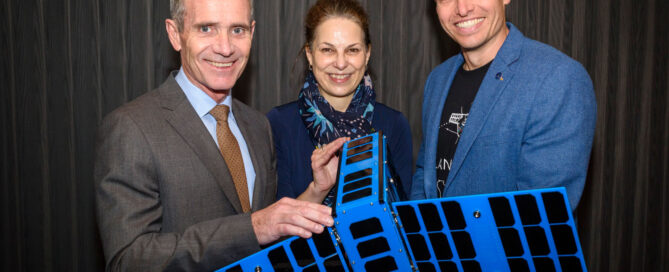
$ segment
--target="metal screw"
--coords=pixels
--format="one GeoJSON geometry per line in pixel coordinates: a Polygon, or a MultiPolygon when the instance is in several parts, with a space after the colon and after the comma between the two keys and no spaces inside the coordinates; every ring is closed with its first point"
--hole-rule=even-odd
{"type": "Polygon", "coordinates": [[[476,210],[473,215],[475,218],[480,218],[481,216],[481,212],[478,210],[476,210]]]}
{"type": "Polygon", "coordinates": [[[373,206],[373,202],[370,202],[370,206],[373,206]]]}
{"type": "Polygon", "coordinates": [[[262,270],[263,269],[259,266],[256,266],[255,268],[255,272],[261,272],[262,270]]]}

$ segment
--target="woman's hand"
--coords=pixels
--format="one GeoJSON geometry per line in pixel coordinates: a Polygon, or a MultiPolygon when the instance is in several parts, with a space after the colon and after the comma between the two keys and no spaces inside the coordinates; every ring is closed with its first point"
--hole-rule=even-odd
{"type": "Polygon", "coordinates": [[[311,166],[314,180],[310,183],[308,188],[297,199],[320,203],[321,203],[335,183],[339,160],[339,158],[336,154],[341,148],[346,141],[351,139],[347,137],[342,137],[320,148],[314,150],[311,157],[311,166]]]}

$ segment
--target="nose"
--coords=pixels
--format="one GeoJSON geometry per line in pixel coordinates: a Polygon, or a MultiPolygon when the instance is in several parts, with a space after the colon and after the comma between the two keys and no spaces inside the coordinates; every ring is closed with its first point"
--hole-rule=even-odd
{"type": "Polygon", "coordinates": [[[470,2],[470,0],[456,0],[457,10],[456,8],[457,15],[464,17],[466,16],[472,11],[473,7],[470,2]]]}
{"type": "Polygon", "coordinates": [[[338,53],[334,64],[334,67],[338,69],[342,70],[347,67],[347,62],[346,57],[344,52],[340,52],[342,53],[338,53]]]}
{"type": "Polygon", "coordinates": [[[235,49],[235,45],[231,42],[230,37],[231,36],[224,32],[216,36],[215,39],[216,39],[214,43],[213,50],[216,53],[221,55],[225,57],[229,57],[230,56],[234,53],[235,49]]]}

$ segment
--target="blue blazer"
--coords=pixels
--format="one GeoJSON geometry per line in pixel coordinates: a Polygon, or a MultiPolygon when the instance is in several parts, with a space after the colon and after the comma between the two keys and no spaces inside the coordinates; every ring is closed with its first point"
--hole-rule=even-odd
{"type": "MultiPolygon", "coordinates": [[[[584,187],[596,120],[596,103],[591,79],[582,65],[552,47],[527,38],[512,24],[507,23],[510,32],[484,78],[469,113],[467,124],[459,141],[445,186],[443,196],[455,196],[554,187],[566,187],[572,209],[576,208],[584,187]]],[[[425,84],[422,116],[423,124],[423,137],[417,161],[411,195],[411,199],[437,198],[436,162],[438,133],[442,110],[455,74],[464,61],[462,53],[450,58],[432,71],[425,84]]]]}
{"type": "MultiPolygon", "coordinates": [[[[315,148],[298,111],[297,101],[273,108],[267,115],[272,129],[276,152],[278,181],[277,198],[286,197],[296,198],[305,190],[313,179],[311,168],[311,154],[315,148]]],[[[411,131],[407,120],[401,112],[392,109],[376,101],[372,122],[372,127],[377,131],[382,130],[387,139],[389,158],[399,177],[404,191],[408,196],[411,186],[413,158],[411,131]]]]}

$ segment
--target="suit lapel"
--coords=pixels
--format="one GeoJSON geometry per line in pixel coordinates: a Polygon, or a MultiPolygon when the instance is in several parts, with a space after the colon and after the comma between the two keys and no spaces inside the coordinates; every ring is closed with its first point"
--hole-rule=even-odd
{"type": "MultiPolygon", "coordinates": [[[[437,178],[436,173],[437,148],[439,136],[439,130],[443,109],[450,90],[451,85],[457,71],[464,60],[460,53],[453,65],[440,76],[435,78],[435,81],[428,83],[435,88],[428,86],[425,89],[434,89],[434,94],[426,95],[430,98],[425,102],[424,108],[435,109],[435,112],[423,111],[423,119],[428,121],[424,124],[426,127],[425,135],[432,135],[435,137],[425,137],[427,142],[423,144],[427,147],[431,147],[430,151],[426,152],[425,162],[435,162],[431,165],[426,165],[423,167],[430,167],[430,171],[424,171],[425,175],[424,179],[436,182],[437,178]]],[[[427,198],[434,198],[438,197],[436,190],[431,187],[434,183],[425,182],[425,190],[427,198]]]]}
{"type": "Polygon", "coordinates": [[[249,118],[250,114],[246,114],[244,106],[237,100],[233,98],[232,103],[233,110],[235,113],[235,119],[240,130],[247,145],[254,169],[256,173],[253,196],[252,211],[256,211],[265,207],[263,198],[265,194],[267,177],[267,173],[265,167],[259,164],[260,161],[258,152],[261,152],[256,143],[260,142],[263,139],[257,139],[258,135],[251,132],[251,127],[255,125],[249,118]]]}
{"type": "Polygon", "coordinates": [[[458,144],[446,185],[445,192],[455,179],[474,142],[481,132],[483,127],[499,98],[503,93],[508,85],[513,80],[514,72],[509,65],[517,60],[520,54],[522,45],[522,34],[510,26],[510,32],[504,44],[493,61],[480,87],[469,113],[465,128],[458,144]]]}
{"type": "Polygon", "coordinates": [[[233,183],[232,178],[220,152],[214,141],[199,117],[172,76],[166,82],[161,88],[162,107],[166,112],[166,119],[197,155],[200,160],[212,174],[231,204],[235,209],[237,213],[243,213],[242,208],[233,183]]]}

